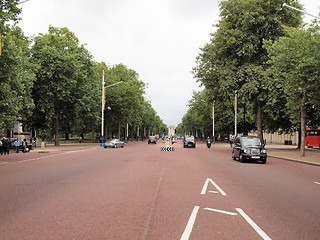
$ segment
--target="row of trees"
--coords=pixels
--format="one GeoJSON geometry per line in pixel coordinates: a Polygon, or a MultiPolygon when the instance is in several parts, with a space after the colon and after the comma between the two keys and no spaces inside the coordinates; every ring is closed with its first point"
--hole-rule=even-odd
{"type": "Polygon", "coordinates": [[[1,32],[2,40],[2,53],[0,59],[0,130],[9,129],[18,118],[22,121],[25,129],[36,130],[50,137],[55,136],[55,144],[59,146],[59,135],[65,135],[66,139],[71,134],[79,136],[92,132],[92,138],[100,134],[101,122],[102,75],[105,70],[106,86],[121,81],[119,85],[106,89],[106,103],[110,108],[105,108],[106,124],[106,133],[120,137],[124,137],[124,129],[128,124],[131,128],[131,138],[137,135],[143,136],[144,132],[140,134],[133,130],[139,128],[149,133],[159,133],[166,127],[149,102],[144,99],[146,84],[139,79],[138,73],[122,64],[108,66],[103,62],[96,62],[86,48],[79,43],[79,39],[68,28],[57,28],[50,26],[47,34],[40,34],[31,39],[26,37],[17,25],[21,9],[17,8],[18,0],[8,0],[0,3],[1,32]]]}
{"type": "Polygon", "coordinates": [[[202,91],[195,93],[189,104],[190,107],[181,124],[181,128],[197,130],[209,135],[210,117],[210,110],[215,102],[216,130],[218,134],[228,134],[233,133],[234,119],[233,106],[234,96],[237,91],[239,99],[239,132],[249,130],[257,130],[259,138],[263,139],[263,130],[272,132],[280,130],[288,132],[297,130],[301,130],[301,155],[304,155],[304,139],[305,127],[315,128],[320,126],[320,100],[319,96],[320,84],[320,31],[316,21],[310,26],[303,25],[301,12],[288,8],[282,7],[284,2],[295,7],[302,9],[301,5],[295,0],[241,0],[227,0],[220,3],[221,18],[217,26],[217,31],[212,34],[211,41],[203,47],[196,61],[197,65],[194,69],[194,77],[206,88],[202,91]],[[242,103],[245,103],[247,129],[242,128],[244,124],[242,103]],[[204,121],[200,119],[208,119],[204,121]]]}

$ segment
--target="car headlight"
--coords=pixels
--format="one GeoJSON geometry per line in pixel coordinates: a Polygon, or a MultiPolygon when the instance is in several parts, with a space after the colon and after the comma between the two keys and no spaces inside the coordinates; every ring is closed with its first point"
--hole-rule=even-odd
{"type": "Polygon", "coordinates": [[[250,154],[248,153],[250,153],[250,149],[244,149],[244,153],[250,154]]]}
{"type": "Polygon", "coordinates": [[[261,153],[266,154],[267,153],[266,149],[262,149],[261,152],[261,153]]]}

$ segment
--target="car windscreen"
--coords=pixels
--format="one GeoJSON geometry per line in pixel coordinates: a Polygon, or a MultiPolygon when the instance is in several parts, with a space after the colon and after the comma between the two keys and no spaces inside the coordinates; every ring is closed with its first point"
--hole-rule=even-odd
{"type": "Polygon", "coordinates": [[[243,138],[241,141],[243,146],[261,146],[261,142],[259,138],[243,138]]]}
{"type": "Polygon", "coordinates": [[[194,137],[187,137],[186,136],[185,141],[192,142],[194,141],[194,137]]]}

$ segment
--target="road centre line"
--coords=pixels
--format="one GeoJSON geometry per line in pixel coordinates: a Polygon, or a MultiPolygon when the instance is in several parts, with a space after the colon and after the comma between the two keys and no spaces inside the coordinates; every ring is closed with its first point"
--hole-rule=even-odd
{"type": "Polygon", "coordinates": [[[225,214],[234,216],[239,214],[235,213],[234,213],[222,210],[215,209],[209,208],[202,208],[205,210],[216,212],[225,214]]]}
{"type": "Polygon", "coordinates": [[[240,208],[236,208],[236,209],[243,218],[244,216],[244,218],[253,228],[262,238],[262,239],[267,240],[271,240],[271,239],[257,224],[253,222],[253,221],[249,216],[245,214],[243,210],[240,208]]]}
{"type": "Polygon", "coordinates": [[[188,240],[189,238],[194,225],[197,214],[200,207],[199,206],[195,206],[188,221],[187,225],[180,239],[181,240],[188,240]]]}
{"type": "Polygon", "coordinates": [[[226,195],[228,195],[214,182],[211,178],[207,178],[207,179],[204,185],[200,194],[203,194],[201,195],[205,194],[208,186],[208,183],[211,182],[220,193],[225,196],[226,195]]]}

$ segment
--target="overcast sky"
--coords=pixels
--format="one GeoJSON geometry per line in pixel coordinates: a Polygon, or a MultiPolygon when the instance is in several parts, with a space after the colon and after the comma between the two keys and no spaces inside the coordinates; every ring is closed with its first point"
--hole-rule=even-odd
{"type": "MultiPolygon", "coordinates": [[[[219,0],[92,0],[88,1],[82,0],[31,0],[20,5],[22,9],[21,20],[19,25],[27,36],[37,35],[48,32],[49,25],[56,27],[66,27],[76,34],[82,44],[86,44],[86,48],[90,51],[96,61],[105,62],[110,65],[121,63],[134,70],[139,74],[141,80],[148,84],[145,95],[166,125],[178,125],[188,108],[187,103],[191,99],[193,90],[199,90],[199,85],[193,77],[191,70],[196,66],[195,61],[200,52],[199,48],[203,47],[210,39],[210,33],[214,32],[213,24],[217,23],[219,19],[219,0]]],[[[320,4],[319,0],[300,0],[308,13],[318,16],[320,4]]],[[[311,21],[308,16],[305,21],[311,21]]]]}

